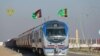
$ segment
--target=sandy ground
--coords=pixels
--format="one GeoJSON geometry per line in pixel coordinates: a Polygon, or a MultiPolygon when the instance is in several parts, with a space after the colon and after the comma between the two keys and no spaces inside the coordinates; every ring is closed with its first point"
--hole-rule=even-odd
{"type": "Polygon", "coordinates": [[[23,55],[10,49],[3,46],[0,46],[0,56],[21,56],[23,55]]]}

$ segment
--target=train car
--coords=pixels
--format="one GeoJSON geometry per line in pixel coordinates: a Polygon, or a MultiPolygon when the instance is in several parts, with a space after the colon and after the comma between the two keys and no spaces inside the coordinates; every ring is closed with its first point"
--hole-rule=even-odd
{"type": "Polygon", "coordinates": [[[64,22],[56,21],[49,21],[45,23],[44,22],[43,29],[43,37],[44,49],[43,49],[46,56],[66,56],[68,51],[68,27],[64,22]]]}
{"type": "Polygon", "coordinates": [[[46,56],[53,56],[57,55],[62,56],[66,56],[68,51],[68,28],[67,24],[66,24],[63,22],[62,22],[55,20],[51,20],[53,21],[48,21],[42,24],[27,31],[21,34],[20,34],[18,39],[16,39],[16,45],[17,47],[32,48],[33,50],[34,51],[39,53],[43,55],[44,54],[46,56]]]}
{"type": "Polygon", "coordinates": [[[14,39],[9,39],[8,41],[4,42],[5,46],[5,47],[12,48],[16,47],[16,38],[12,38],[14,39]]]}
{"type": "Polygon", "coordinates": [[[42,25],[40,25],[38,26],[33,28],[28,30],[29,31],[26,31],[18,36],[20,38],[16,39],[16,46],[21,48],[25,48],[23,49],[27,48],[31,49],[35,52],[39,52],[39,54],[43,54],[43,46],[42,37],[43,39],[42,34],[42,25]]]}

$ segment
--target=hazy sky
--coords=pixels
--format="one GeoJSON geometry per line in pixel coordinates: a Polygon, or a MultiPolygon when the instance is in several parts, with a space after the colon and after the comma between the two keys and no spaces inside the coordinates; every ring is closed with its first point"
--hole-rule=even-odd
{"type": "Polygon", "coordinates": [[[42,23],[45,21],[51,20],[55,19],[58,20],[63,21],[68,24],[69,28],[69,33],[70,37],[75,37],[75,30],[78,29],[79,31],[79,37],[84,38],[100,38],[100,36],[98,32],[100,29],[100,21],[99,23],[100,19],[100,0],[0,0],[0,41],[6,41],[8,39],[14,38],[18,36],[19,34],[24,32],[25,31],[42,23]],[[62,8],[67,8],[68,10],[68,16],[67,18],[63,18],[58,16],[57,13],[60,9],[64,9],[62,8]],[[32,17],[32,13],[36,11],[37,9],[41,9],[42,11],[42,18],[37,19],[33,19],[32,17]],[[13,15],[11,16],[10,17],[7,13],[7,9],[10,9],[11,7],[14,11],[13,15]],[[45,20],[44,19],[45,17],[45,20]]]}

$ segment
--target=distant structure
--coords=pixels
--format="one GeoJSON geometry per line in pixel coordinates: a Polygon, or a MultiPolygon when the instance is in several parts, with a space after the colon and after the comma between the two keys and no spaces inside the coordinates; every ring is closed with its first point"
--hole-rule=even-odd
{"type": "Polygon", "coordinates": [[[79,34],[77,28],[76,31],[76,45],[79,45],[79,34]]]}
{"type": "Polygon", "coordinates": [[[71,47],[75,47],[79,48],[80,42],[79,37],[79,33],[77,28],[75,34],[76,35],[75,38],[70,38],[69,41],[69,46],[71,47]]]}
{"type": "Polygon", "coordinates": [[[76,30],[76,38],[75,36],[76,42],[76,46],[80,47],[79,46],[79,43],[80,45],[79,40],[79,33],[77,28],[76,30]]]}
{"type": "Polygon", "coordinates": [[[81,39],[79,36],[79,32],[77,28],[75,32],[75,37],[70,37],[69,40],[69,48],[74,48],[87,47],[100,47],[100,39],[96,38],[96,39],[89,38],[85,39],[81,39]]]}

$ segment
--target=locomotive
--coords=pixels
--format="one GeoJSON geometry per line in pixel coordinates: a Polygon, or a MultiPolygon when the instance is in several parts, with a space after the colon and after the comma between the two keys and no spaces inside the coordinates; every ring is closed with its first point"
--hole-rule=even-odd
{"type": "Polygon", "coordinates": [[[16,38],[16,46],[22,48],[30,48],[34,51],[32,52],[37,52],[42,55],[49,56],[57,56],[55,55],[60,56],[66,56],[68,51],[68,25],[63,22],[55,20],[51,20],[51,21],[44,22],[44,23],[38,26],[28,30],[29,31],[26,31],[18,36],[18,38],[16,38]]]}

